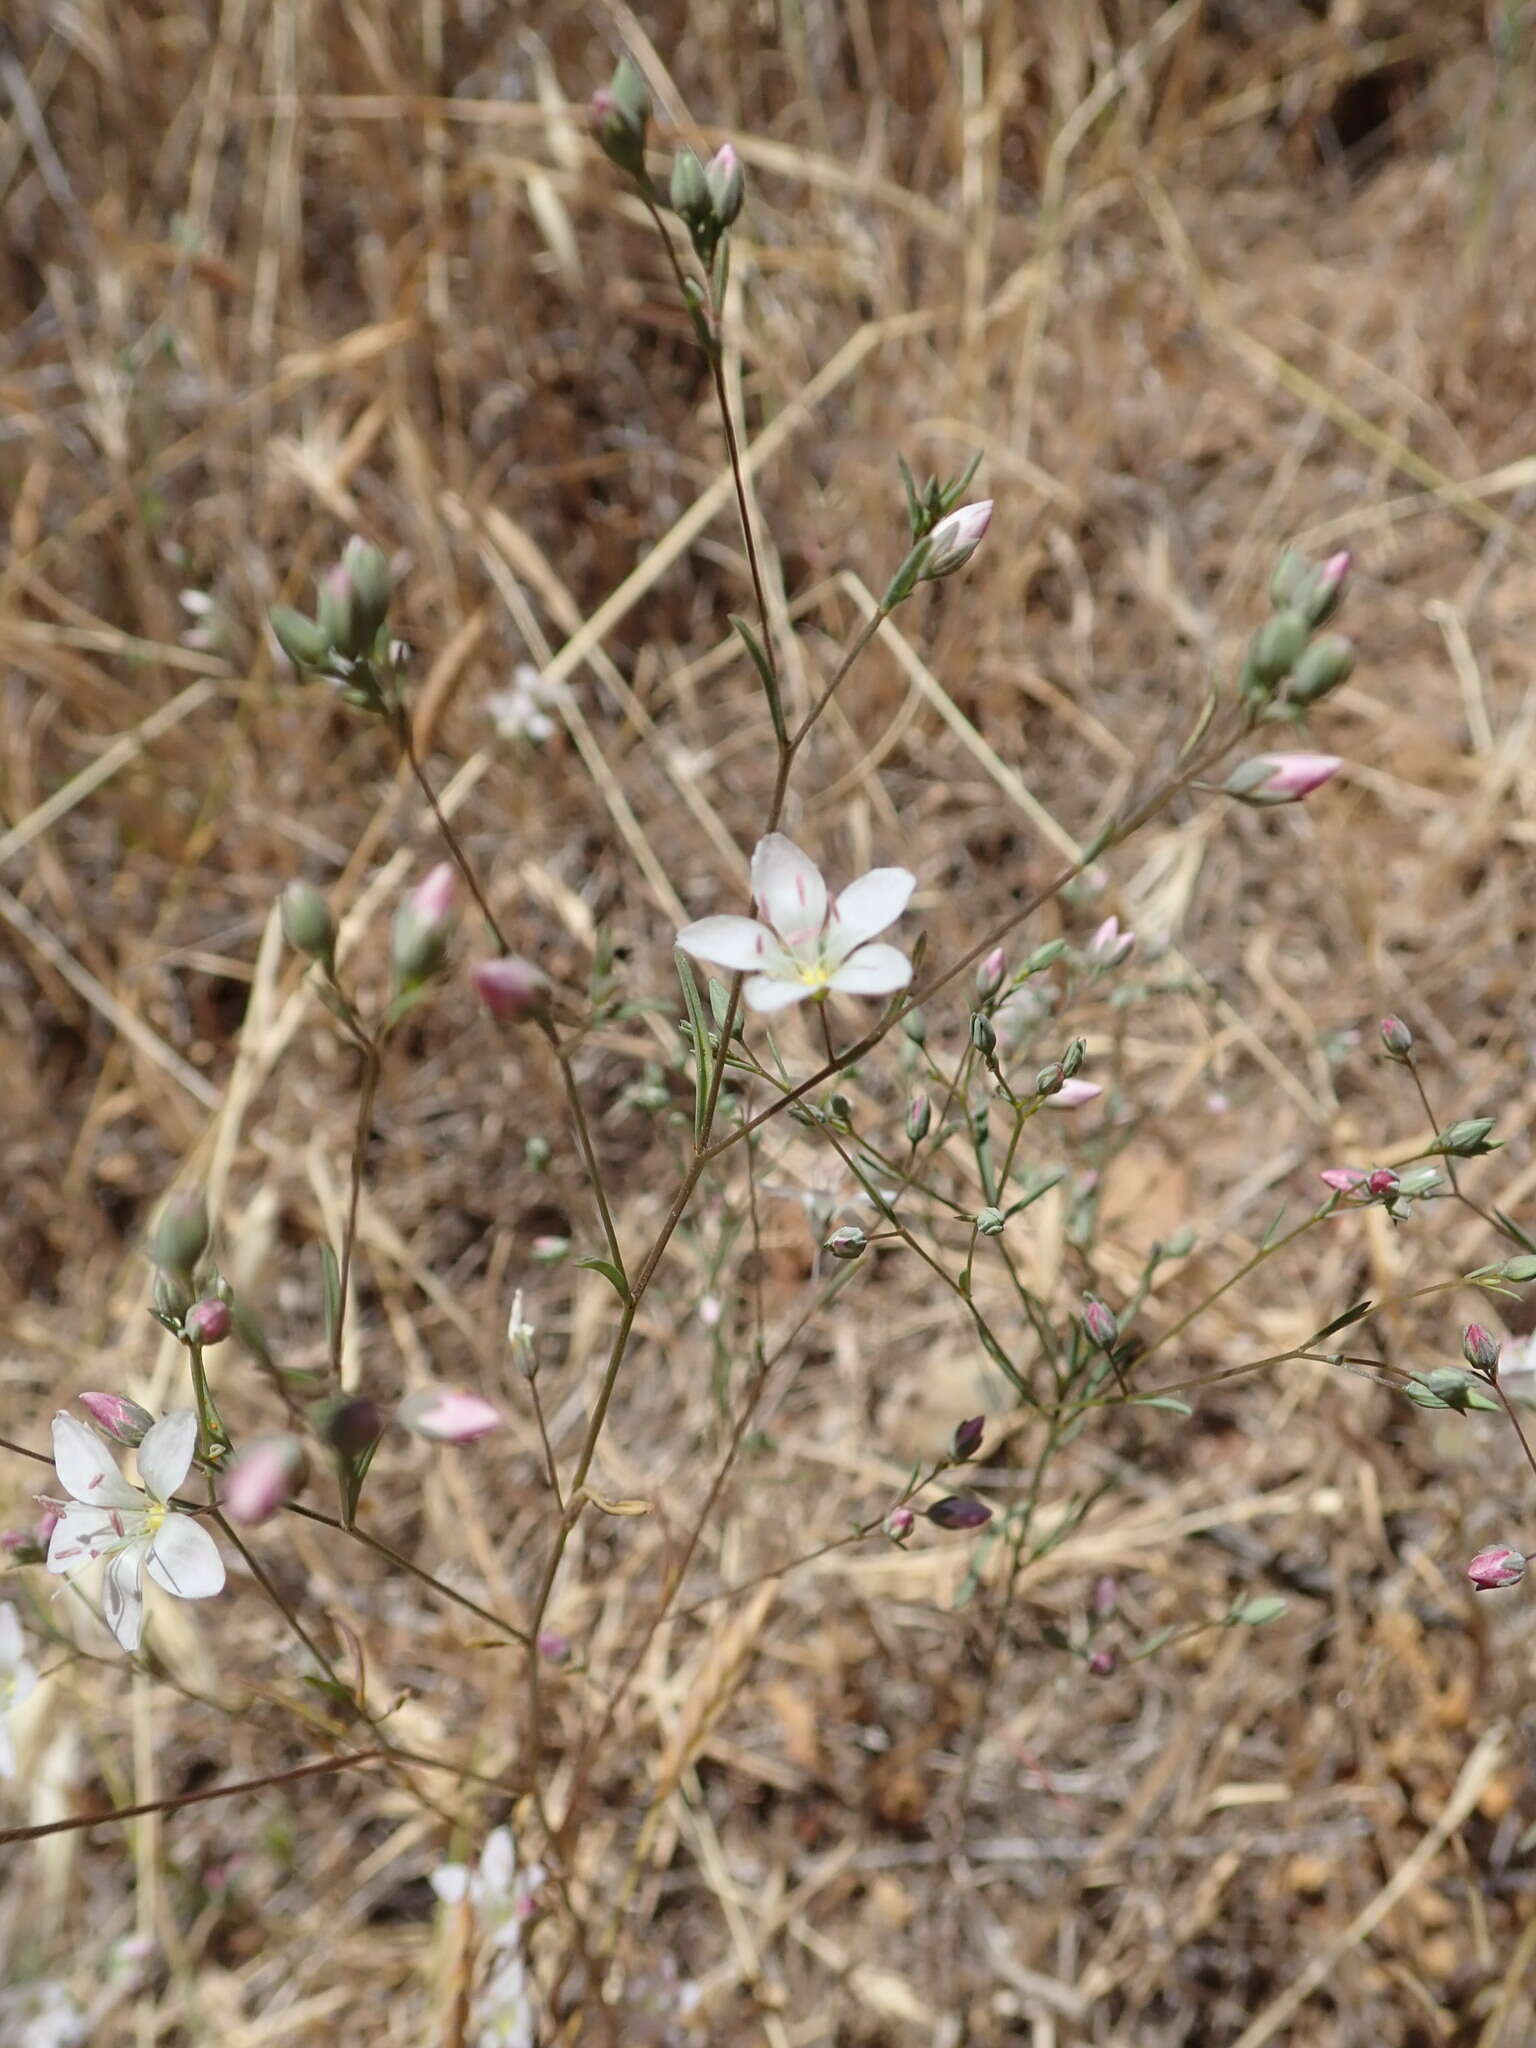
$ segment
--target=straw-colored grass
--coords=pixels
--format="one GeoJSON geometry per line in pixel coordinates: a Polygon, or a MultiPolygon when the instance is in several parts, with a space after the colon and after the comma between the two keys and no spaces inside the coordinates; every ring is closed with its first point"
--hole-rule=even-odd
{"type": "MultiPolygon", "coordinates": [[[[1080,940],[1107,909],[1170,943],[1145,1006],[1087,1017],[1146,1110],[1101,1187],[1105,1292],[1187,1221],[1200,1241],[1145,1317],[1154,1336],[1338,1162],[1402,1156],[1425,1125],[1374,1035],[1384,1008],[1411,1016],[1441,1118],[1496,1112],[1509,1147],[1468,1179],[1518,1217],[1531,1215],[1533,415],[1531,11],[1519,1],[1051,0],[739,5],[203,0],[196,6],[24,6],[1,39],[0,1006],[4,1436],[41,1448],[50,1412],[83,1387],[178,1397],[182,1356],[147,1317],[143,1230],[168,1185],[208,1187],[226,1260],[289,1365],[321,1360],[318,1238],[339,1234],[355,1105],[353,1065],[275,931],[275,893],[298,874],[330,890],[358,973],[380,975],[397,894],[437,856],[430,819],[383,737],[277,667],[260,623],[361,531],[397,558],[421,752],[520,947],[578,990],[608,956],[648,1006],[584,1044],[578,1064],[625,1236],[653,1231],[677,1177],[678,1131],[633,1090],[671,1051],[675,922],[735,902],[772,771],[761,700],[725,624],[748,584],[712,395],[649,224],[587,140],[581,102],[628,46],[657,91],[661,137],[736,138],[748,169],[727,360],[795,705],[805,707],[901,545],[895,453],[946,470],[979,446],[998,515],[971,568],[899,614],[818,729],[790,823],[840,876],[902,857],[937,958],[1043,883],[1177,737],[1258,616],[1276,544],[1351,547],[1360,669],[1317,728],[1348,769],[1309,806],[1272,816],[1185,804],[1028,931],[1080,940]],[[563,732],[539,749],[497,739],[486,700],[525,660],[568,683],[563,732]]],[[[758,1309],[772,1337],[803,1310],[816,1239],[800,1197],[828,1157],[784,1123],[757,1191],[763,1251],[744,1272],[703,1197],[650,1300],[592,1480],[647,1513],[582,1518],[548,1618],[576,1653],[545,1675],[535,1771],[556,1808],[583,1783],[586,1821],[567,1881],[601,1949],[616,1904],[615,2039],[624,2042],[1521,2048],[1533,2039],[1527,1601],[1473,1598],[1460,1573],[1478,1544],[1529,1529],[1531,1481],[1495,1418],[1423,1415],[1362,1379],[1296,1365],[1106,1424],[1061,1463],[1052,1498],[1108,1487],[1084,1526],[1026,1575],[1010,1612],[968,1538],[854,1543],[781,1577],[775,1567],[871,1518],[965,1413],[1007,1413],[1001,1388],[917,1263],[888,1256],[783,1351],[668,1622],[646,1642],[649,1614],[726,1454],[758,1309]],[[1120,1646],[1278,1591],[1290,1609],[1266,1630],[1204,1631],[1096,1682],[1041,1633],[1078,1630],[1103,1572],[1121,1582],[1120,1646]]],[[[527,1800],[426,1767],[349,1769],[3,1850],[4,1979],[62,1978],[88,2013],[91,2046],[456,2043],[465,1952],[423,1879],[456,1852],[442,1810],[533,1825],[527,1800]],[[106,1958],[129,1935],[147,1958],[115,1979],[106,1958]]],[[[413,1022],[385,1075],[370,1143],[347,1379],[389,1396],[433,1378],[483,1387],[516,1418],[508,1435],[462,1454],[391,1445],[371,1482],[366,1526],[500,1614],[526,1611],[550,1531],[534,1418],[501,1336],[514,1284],[545,1334],[545,1415],[567,1466],[585,1427],[613,1302],[598,1274],[532,1263],[537,1234],[599,1240],[553,1066],[536,1040],[493,1035],[460,978],[413,1022]]],[[[4,1592],[81,1639],[16,1725],[25,1770],[0,1797],[0,1829],[78,1817],[280,1772],[354,1741],[239,1563],[220,1603],[158,1610],[159,1676],[137,1675],[27,1567],[4,1592]]],[[[482,1623],[291,1517],[253,1534],[252,1551],[405,1750],[519,1784],[523,1660],[482,1623]]],[[[1361,1295],[1395,1295],[1499,1255],[1474,1218],[1445,1205],[1396,1235],[1380,1211],[1340,1220],[1218,1303],[1160,1361],[1171,1384],[1281,1348],[1361,1295]]],[[[1065,1189],[1032,1210],[1020,1258],[1069,1307],[1084,1283],[1065,1189]]],[[[1450,1362],[1471,1292],[1373,1325],[1397,1367],[1450,1362]]],[[[271,1397],[232,1345],[217,1354],[219,1393],[239,1429],[272,1424],[271,1397]]],[[[983,1483],[1002,1501],[1022,1485],[1020,1430],[995,1424],[983,1483]]],[[[23,1526],[43,1470],[3,1453],[4,1501],[23,1526]]],[[[589,2003],[546,2018],[548,2040],[603,2040],[589,2003]]],[[[1084,1164],[1081,1134],[1052,1126],[1042,1156],[1084,1164]]],[[[553,1913],[532,1944],[548,1970],[564,1941],[553,1913]]]]}

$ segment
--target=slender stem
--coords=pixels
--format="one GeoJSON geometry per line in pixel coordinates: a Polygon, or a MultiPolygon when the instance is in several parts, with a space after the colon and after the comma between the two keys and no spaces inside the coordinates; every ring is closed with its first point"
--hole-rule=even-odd
{"type": "Polygon", "coordinates": [[[530,1395],[541,1443],[547,1477],[559,1511],[564,1516],[565,1508],[557,1464],[548,1431],[536,1375],[528,1380],[530,1395]]]}
{"type": "Polygon", "coordinates": [[[295,1502],[288,1502],[285,1511],[345,1534],[427,1586],[440,1596],[472,1613],[514,1642],[524,1646],[530,1639],[528,1633],[435,1576],[402,1553],[355,1524],[349,1527],[337,1518],[295,1502]]]}
{"type": "Polygon", "coordinates": [[[417,754],[408,709],[397,699],[392,721],[401,752],[428,804],[438,831],[450,856],[476,903],[500,954],[510,953],[510,945],[487,899],[472,865],[453,827],[443,811],[417,754]]]}
{"type": "Polygon", "coordinates": [[[288,1783],[308,1777],[384,1761],[381,1751],[364,1751],[341,1756],[324,1758],[299,1766],[226,1785],[208,1788],[99,1813],[87,1813],[68,1818],[0,1832],[0,1847],[155,1814],[288,1783]]]}
{"type": "Polygon", "coordinates": [[[330,1348],[330,1367],[333,1378],[340,1381],[343,1339],[368,1142],[381,1070],[381,1056],[378,1041],[369,1039],[364,1050],[350,1167],[349,1193],[339,1266],[339,1297],[330,1348]]]}
{"type": "Polygon", "coordinates": [[[588,1178],[599,1213],[611,1261],[628,1285],[622,1248],[609,1203],[577,1080],[568,1055],[553,1026],[545,1024],[545,1035],[557,1061],[568,1106],[572,1117],[588,1178]]]}

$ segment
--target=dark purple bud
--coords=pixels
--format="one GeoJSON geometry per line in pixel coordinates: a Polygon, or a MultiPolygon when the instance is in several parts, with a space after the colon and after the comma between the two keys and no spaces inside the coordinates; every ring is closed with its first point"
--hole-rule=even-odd
{"type": "Polygon", "coordinates": [[[1093,1651],[1087,1660],[1087,1666],[1090,1673],[1096,1677],[1103,1678],[1113,1675],[1118,1666],[1118,1656],[1114,1648],[1102,1647],[1093,1651]]]}
{"type": "Polygon", "coordinates": [[[383,1431],[384,1417],[377,1404],[365,1397],[343,1397],[333,1405],[323,1421],[322,1432],[327,1443],[344,1458],[350,1460],[361,1457],[372,1449],[383,1431]]]}
{"type": "Polygon", "coordinates": [[[961,1421],[956,1427],[951,1442],[951,1457],[956,1462],[965,1462],[974,1457],[980,1446],[984,1434],[985,1418],[978,1416],[961,1421]]]}
{"type": "Polygon", "coordinates": [[[971,1530],[981,1527],[992,1518],[992,1509],[972,1497],[951,1496],[942,1499],[925,1510],[927,1518],[937,1527],[947,1530],[971,1530]]]}

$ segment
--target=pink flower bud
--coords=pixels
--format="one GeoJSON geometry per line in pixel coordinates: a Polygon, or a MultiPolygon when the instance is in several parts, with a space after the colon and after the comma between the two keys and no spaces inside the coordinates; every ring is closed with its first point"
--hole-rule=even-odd
{"type": "Polygon", "coordinates": [[[1378,1198],[1388,1197],[1397,1193],[1400,1185],[1399,1176],[1390,1168],[1377,1168],[1370,1173],[1365,1184],[1371,1195],[1378,1198]]]}
{"type": "Polygon", "coordinates": [[[403,992],[417,989],[442,967],[451,928],[456,882],[455,869],[445,861],[437,866],[403,899],[395,915],[392,933],[392,960],[397,988],[403,992]]]}
{"type": "Polygon", "coordinates": [[[536,1637],[536,1646],[540,1656],[544,1661],[561,1666],[570,1660],[571,1644],[567,1637],[555,1630],[543,1630],[536,1637]]]}
{"type": "Polygon", "coordinates": [[[227,1303],[215,1296],[199,1300],[187,1311],[183,1321],[183,1332],[190,1343],[200,1346],[216,1344],[227,1337],[232,1326],[232,1312],[227,1303]]]}
{"type": "Polygon", "coordinates": [[[1086,1296],[1083,1314],[1083,1323],[1091,1339],[1103,1349],[1108,1350],[1116,1343],[1119,1334],[1117,1319],[1107,1305],[1095,1297],[1086,1296]]]}
{"type": "Polygon", "coordinates": [[[1525,1574],[1527,1558],[1509,1545],[1493,1545],[1476,1554],[1467,1567],[1466,1575],[1477,1591],[1502,1589],[1519,1583],[1525,1574]]]}
{"type": "Polygon", "coordinates": [[[1057,1110],[1075,1110],[1098,1098],[1103,1093],[1102,1086],[1077,1078],[1063,1080],[1061,1086],[1047,1096],[1045,1107],[1057,1110]]]}
{"type": "Polygon", "coordinates": [[[256,1526],[270,1519],[297,1492],[305,1477],[307,1462],[302,1442],[290,1434],[259,1439],[238,1456],[224,1477],[221,1504],[231,1520],[245,1526],[256,1526]]]}
{"type": "Polygon", "coordinates": [[[906,1113],[905,1130],[910,1144],[917,1145],[927,1136],[931,1122],[931,1103],[927,1093],[917,1092],[910,1100],[906,1113]]]}
{"type": "Polygon", "coordinates": [[[884,1532],[892,1541],[901,1542],[910,1537],[915,1527],[915,1516],[910,1507],[899,1505],[892,1508],[885,1517],[884,1532]]]}
{"type": "Polygon", "coordinates": [[[406,1429],[430,1441],[456,1445],[471,1443],[503,1426],[504,1418],[497,1408],[475,1393],[448,1389],[435,1389],[411,1395],[400,1407],[397,1418],[406,1429]]]}
{"type": "Polygon", "coordinates": [[[1411,1053],[1415,1043],[1413,1033],[1403,1020],[1393,1014],[1382,1018],[1380,1025],[1380,1034],[1387,1053],[1394,1059],[1405,1060],[1411,1053]]]}
{"type": "Polygon", "coordinates": [[[1093,1651],[1087,1660],[1087,1668],[1093,1676],[1102,1678],[1112,1676],[1118,1665],[1118,1656],[1115,1650],[1109,1647],[1102,1647],[1093,1651]]]}
{"type": "Polygon", "coordinates": [[[1136,935],[1133,931],[1122,931],[1116,916],[1111,915],[1096,929],[1088,949],[1091,959],[1100,967],[1116,966],[1127,957],[1135,945],[1136,935]]]}
{"type": "Polygon", "coordinates": [[[1091,1606],[1095,1618],[1102,1620],[1112,1617],[1118,1609],[1119,1589],[1117,1580],[1113,1576],[1105,1574],[1096,1579],[1092,1592],[1091,1606]]]}
{"type": "Polygon", "coordinates": [[[1487,1328],[1474,1322],[1464,1328],[1462,1340],[1463,1355],[1469,1365],[1483,1373],[1496,1372],[1501,1348],[1499,1342],[1487,1328]]]}
{"type": "Polygon", "coordinates": [[[1301,800],[1331,779],[1342,765],[1341,758],[1322,754],[1284,753],[1256,757],[1235,770],[1223,786],[1226,793],[1249,804],[1267,806],[1289,803],[1301,800]]]}
{"type": "Polygon", "coordinates": [[[136,1447],[153,1424],[155,1418],[140,1405],[121,1395],[102,1392],[84,1392],[77,1399],[103,1434],[120,1445],[136,1447]]]}
{"type": "Polygon", "coordinates": [[[1369,1176],[1365,1170],[1349,1167],[1337,1167],[1323,1170],[1318,1177],[1335,1193],[1347,1195],[1356,1193],[1368,1184],[1369,1176]]]}
{"type": "Polygon", "coordinates": [[[921,577],[932,579],[947,576],[965,565],[986,533],[993,512],[993,501],[986,500],[953,510],[938,522],[930,533],[928,548],[921,571],[921,577]]]}
{"type": "Polygon", "coordinates": [[[500,1021],[518,1022],[545,1017],[549,1010],[550,985],[548,978],[530,961],[513,955],[475,963],[471,970],[471,982],[493,1017],[500,1021]]]}
{"type": "Polygon", "coordinates": [[[998,947],[989,952],[978,967],[975,984],[977,1000],[984,1002],[997,993],[1001,987],[1006,974],[1006,957],[1002,948],[998,947]]]}

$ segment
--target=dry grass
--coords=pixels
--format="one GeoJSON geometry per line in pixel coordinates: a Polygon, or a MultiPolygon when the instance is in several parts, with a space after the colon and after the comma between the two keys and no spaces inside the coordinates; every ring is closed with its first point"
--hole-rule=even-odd
{"type": "MultiPolygon", "coordinates": [[[[3,63],[0,453],[10,543],[0,575],[0,1052],[8,1078],[0,1255],[6,1434],[36,1446],[61,1399],[100,1383],[162,1399],[181,1367],[144,1313],[143,1226],[177,1176],[211,1187],[227,1256],[295,1364],[319,1354],[316,1238],[337,1228],[353,1115],[352,1069],[275,939],[273,895],[301,873],[348,905],[355,960],[376,966],[393,897],[433,857],[430,825],[380,737],[275,671],[257,622],[361,530],[400,556],[401,628],[421,651],[417,736],[519,944],[578,987],[613,944],[657,1001],[581,1054],[623,1231],[639,1240],[665,1206],[679,1138],[631,1089],[670,1045],[672,923],[734,897],[766,788],[761,708],[723,630],[746,585],[710,395],[653,237],[585,138],[578,104],[627,41],[684,133],[740,139],[753,194],[737,245],[739,397],[803,701],[893,558],[895,446],[938,468],[981,444],[998,519],[968,575],[905,613],[818,732],[794,824],[840,873],[901,852],[938,958],[1042,882],[1160,751],[1254,620],[1277,539],[1352,546],[1364,663],[1325,724],[1348,778],[1303,813],[1177,815],[1108,863],[1105,895],[1045,912],[1030,937],[1084,933],[1107,905],[1177,948],[1166,992],[1124,1019],[1123,1061],[1147,1116],[1105,1175],[1096,1270],[1110,1293],[1184,1220],[1202,1241],[1146,1320],[1161,1328],[1332,1161],[1406,1150],[1423,1126],[1369,1028],[1384,1007],[1413,1017],[1445,1115],[1497,1111],[1510,1148],[1475,1174],[1516,1216],[1530,1212],[1532,698],[1533,104],[1523,6],[1288,0],[768,7],[207,0],[195,7],[24,7],[3,63]],[[494,741],[485,699],[526,658],[569,679],[569,729],[534,755],[494,741]],[[210,597],[218,645],[188,646],[184,591],[210,597]]],[[[651,1642],[598,1760],[573,1884],[597,1922],[626,1884],[620,2039],[634,2041],[1518,2048],[1533,2039],[1527,1605],[1465,1594],[1464,1556],[1524,1524],[1530,1489],[1511,1443],[1482,1419],[1425,1418],[1365,1382],[1299,1366],[1113,1424],[1075,1449],[1057,1484],[1111,1488],[1002,1615],[994,1573],[963,1599],[968,1543],[857,1544],[736,1598],[711,1598],[879,1511],[908,1465],[1001,1391],[914,1265],[891,1259],[785,1353],[673,1618],[651,1642]],[[1100,1572],[1121,1577],[1123,1639],[1220,1614],[1236,1593],[1285,1591],[1290,1612],[1266,1632],[1205,1632],[1094,1685],[1040,1633],[1078,1627],[1100,1572]],[[691,2021],[670,2017],[672,1971],[702,1993],[691,2021]]],[[[65,1976],[92,2010],[91,2043],[452,2043],[456,1958],[423,1879],[453,1846],[435,1804],[499,1819],[512,1801],[363,1769],[6,1850],[0,1936],[14,1974],[65,1976]],[[135,1931],[153,1944],[141,1992],[104,1981],[106,1945],[135,1931]]],[[[568,1461],[582,1431],[612,1302],[598,1276],[529,1265],[532,1235],[595,1227],[549,1063],[486,1032],[458,987],[414,1024],[376,1114],[349,1374],[389,1395],[432,1376],[484,1385],[519,1417],[501,1455],[390,1451],[373,1489],[372,1526],[500,1611],[528,1601],[549,1524],[530,1413],[500,1340],[514,1282],[547,1332],[550,1429],[568,1461]]],[[[777,1329],[803,1304],[814,1242],[793,1191],[822,1165],[803,1135],[776,1141],[760,1259],[744,1282],[705,1201],[650,1304],[594,1478],[650,1513],[581,1522],[551,1617],[579,1654],[547,1680],[540,1774],[558,1804],[723,1456],[756,1302],[777,1329]],[[724,1271],[731,1298],[713,1335],[696,1312],[724,1271]]],[[[329,1711],[248,1578],[215,1608],[162,1614],[159,1677],[67,1660],[29,1717],[7,1825],[163,1798],[323,1756],[329,1711]]],[[[353,1675],[404,1746],[506,1779],[518,1761],[521,1661],[466,1617],[288,1521],[254,1548],[353,1675]]],[[[1220,1303],[1164,1362],[1180,1380],[1283,1346],[1328,1313],[1495,1256],[1472,1219],[1440,1209],[1407,1233],[1349,1218],[1220,1303]]],[[[1084,1271],[1063,1195],[1042,1202],[1024,1258],[1070,1304],[1084,1271]]],[[[1398,1366],[1454,1356],[1457,1303],[1374,1326],[1398,1366]]],[[[238,1426],[271,1420],[262,1388],[230,1352],[220,1390],[238,1426]]],[[[988,1458],[997,1498],[1020,1485],[1024,1433],[996,1430],[988,1458]]],[[[38,1475],[10,1458],[7,1495],[20,1522],[38,1475]]]]}

